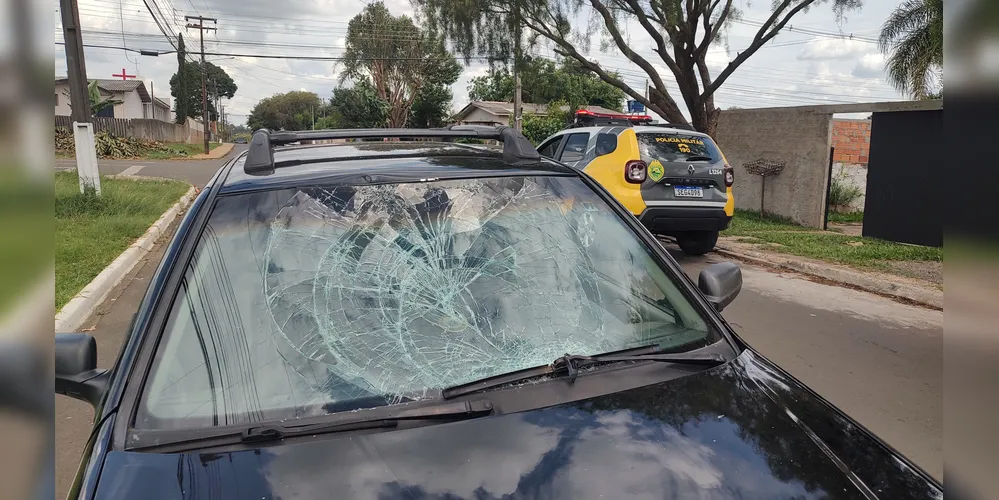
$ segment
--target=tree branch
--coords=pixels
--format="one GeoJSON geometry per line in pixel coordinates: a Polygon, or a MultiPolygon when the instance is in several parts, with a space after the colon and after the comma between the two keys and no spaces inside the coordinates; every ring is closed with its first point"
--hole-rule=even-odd
{"type": "Polygon", "coordinates": [[[731,62],[727,66],[704,92],[701,98],[706,98],[714,93],[732,73],[761,47],[779,33],[794,15],[812,4],[815,0],[804,0],[789,10],[781,20],[775,24],[776,19],[780,17],[781,13],[793,0],[783,0],[770,17],[760,28],[750,46],[739,52],[736,58],[731,62]],[[772,25],[773,28],[767,31],[772,25]]]}
{"type": "Polygon", "coordinates": [[[660,57],[673,74],[675,78],[679,79],[681,73],[674,59],[669,56],[665,40],[652,23],[641,7],[637,0],[623,0],[627,2],[643,27],[650,35],[656,43],[656,47],[655,51],[660,57]]]}
{"type": "Polygon", "coordinates": [[[623,38],[617,26],[612,14],[600,0],[590,0],[593,7],[600,13],[604,20],[607,29],[621,52],[630,60],[643,69],[650,78],[656,87],[665,93],[666,87],[661,77],[652,65],[643,57],[634,52],[627,44],[623,38]]]}

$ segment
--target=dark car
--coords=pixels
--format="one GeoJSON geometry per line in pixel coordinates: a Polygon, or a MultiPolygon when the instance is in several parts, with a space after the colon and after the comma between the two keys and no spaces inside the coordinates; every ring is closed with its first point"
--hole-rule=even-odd
{"type": "Polygon", "coordinates": [[[520,133],[508,128],[456,127],[439,130],[369,130],[255,133],[249,150],[225,164],[196,198],[166,250],[113,368],[97,370],[94,338],[82,333],[56,336],[56,392],[91,402],[97,408],[92,432],[70,498],[202,499],[343,498],[840,498],[941,499],[941,485],[901,455],[739,339],[719,313],[741,290],[739,267],[725,262],[703,270],[696,287],[662,246],[621,204],[587,174],[542,157],[520,133]],[[387,137],[413,140],[294,145],[312,139],[377,139],[387,137]],[[457,138],[501,141],[503,148],[448,142],[457,138]]]}

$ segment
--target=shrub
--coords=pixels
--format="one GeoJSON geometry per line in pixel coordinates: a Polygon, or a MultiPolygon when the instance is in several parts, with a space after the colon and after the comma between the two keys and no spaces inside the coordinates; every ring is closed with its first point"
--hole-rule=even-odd
{"type": "Polygon", "coordinates": [[[845,172],[841,172],[833,177],[831,183],[829,192],[828,203],[835,209],[848,209],[852,203],[865,194],[862,190],[848,181],[845,172]]]}

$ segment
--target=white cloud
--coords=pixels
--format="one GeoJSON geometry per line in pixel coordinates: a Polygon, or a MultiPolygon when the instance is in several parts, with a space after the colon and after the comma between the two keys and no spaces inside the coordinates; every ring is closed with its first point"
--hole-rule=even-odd
{"type": "Polygon", "coordinates": [[[878,78],[883,74],[884,66],[884,56],[880,53],[867,53],[859,60],[851,73],[852,76],[859,78],[878,78]]]}
{"type": "Polygon", "coordinates": [[[826,38],[812,41],[806,44],[797,57],[800,60],[818,60],[851,59],[867,52],[872,48],[872,44],[863,41],[837,38],[826,38]]]}

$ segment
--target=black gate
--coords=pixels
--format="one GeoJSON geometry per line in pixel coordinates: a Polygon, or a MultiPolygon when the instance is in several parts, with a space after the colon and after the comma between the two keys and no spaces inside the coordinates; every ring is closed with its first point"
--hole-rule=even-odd
{"type": "Polygon", "coordinates": [[[906,111],[873,113],[863,228],[863,235],[891,241],[938,247],[943,245],[942,226],[942,208],[940,194],[947,175],[958,175],[952,164],[967,160],[953,156],[957,151],[947,147],[943,137],[943,110],[928,111],[906,111]]]}

